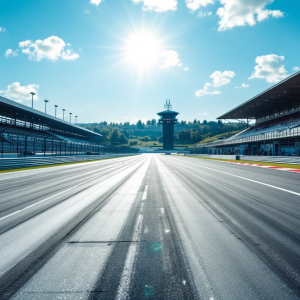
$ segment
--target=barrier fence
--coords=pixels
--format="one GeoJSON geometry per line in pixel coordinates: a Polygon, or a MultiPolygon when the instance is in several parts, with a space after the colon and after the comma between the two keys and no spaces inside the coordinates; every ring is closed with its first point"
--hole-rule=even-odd
{"type": "Polygon", "coordinates": [[[248,136],[248,137],[232,139],[228,139],[217,141],[205,143],[201,143],[196,145],[197,148],[210,147],[214,147],[216,146],[240,144],[251,142],[262,141],[267,140],[271,140],[279,138],[293,137],[300,136],[300,129],[299,127],[297,128],[284,130],[279,132],[272,132],[255,135],[248,136]]]}
{"type": "Polygon", "coordinates": [[[99,160],[107,158],[127,156],[137,155],[138,154],[133,154],[115,154],[93,155],[71,156],[56,157],[50,156],[52,157],[46,157],[24,158],[13,158],[15,159],[8,158],[0,159],[0,170],[9,170],[26,168],[31,167],[51,165],[67,163],[84,161],[99,160]]]}
{"type": "Polygon", "coordinates": [[[184,156],[193,156],[211,158],[229,160],[242,160],[258,162],[280,163],[285,164],[291,164],[300,165],[300,157],[296,157],[276,156],[256,156],[236,155],[219,155],[199,154],[188,154],[184,156]]]}

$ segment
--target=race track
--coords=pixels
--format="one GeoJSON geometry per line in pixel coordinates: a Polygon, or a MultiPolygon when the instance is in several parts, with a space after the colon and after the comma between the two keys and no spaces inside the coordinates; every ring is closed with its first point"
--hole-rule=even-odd
{"type": "Polygon", "coordinates": [[[300,299],[300,174],[174,155],[145,154],[100,161],[0,174],[0,299],[50,300],[55,299],[217,299],[254,299],[300,299]]]}

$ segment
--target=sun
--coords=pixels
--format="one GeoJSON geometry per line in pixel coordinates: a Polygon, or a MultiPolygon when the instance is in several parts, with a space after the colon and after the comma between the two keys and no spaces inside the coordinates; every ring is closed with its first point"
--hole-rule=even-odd
{"type": "Polygon", "coordinates": [[[159,63],[160,53],[162,48],[161,43],[158,37],[154,34],[143,30],[144,31],[137,32],[129,36],[125,43],[125,55],[127,63],[139,70],[145,70],[149,69],[153,67],[159,63]]]}

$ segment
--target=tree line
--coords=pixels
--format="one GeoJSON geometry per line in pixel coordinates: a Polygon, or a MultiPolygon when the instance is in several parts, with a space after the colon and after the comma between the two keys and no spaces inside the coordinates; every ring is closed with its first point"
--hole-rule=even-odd
{"type": "MultiPolygon", "coordinates": [[[[150,141],[156,142],[154,141],[162,142],[162,125],[160,125],[156,119],[144,121],[139,120],[135,123],[125,122],[117,123],[113,122],[109,123],[105,121],[99,123],[79,124],[86,128],[102,135],[102,141],[106,143],[117,144],[127,144],[132,145],[137,144],[136,140],[147,142],[150,141]]],[[[231,134],[239,131],[245,128],[247,126],[242,123],[225,123],[219,120],[217,122],[204,120],[201,122],[195,119],[193,122],[179,121],[177,125],[175,125],[174,137],[175,141],[182,141],[188,143],[198,143],[215,136],[220,135],[225,138],[231,134]]]]}

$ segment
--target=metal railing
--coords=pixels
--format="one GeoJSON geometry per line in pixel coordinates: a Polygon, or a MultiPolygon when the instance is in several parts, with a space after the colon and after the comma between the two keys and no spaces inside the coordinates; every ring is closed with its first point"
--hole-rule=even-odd
{"type": "Polygon", "coordinates": [[[242,144],[245,143],[259,141],[267,140],[271,140],[279,138],[293,137],[300,136],[300,128],[298,127],[299,128],[288,129],[281,131],[272,132],[259,134],[257,135],[252,135],[247,137],[228,140],[229,139],[217,141],[205,143],[196,144],[196,148],[212,147],[226,145],[242,144]]]}
{"type": "Polygon", "coordinates": [[[73,162],[87,161],[96,160],[101,160],[107,158],[127,156],[138,155],[136,154],[105,154],[103,155],[90,155],[74,156],[52,157],[54,156],[48,157],[25,158],[17,158],[13,159],[9,158],[0,159],[0,170],[6,170],[21,169],[31,167],[51,165],[68,163],[73,162]]]}

